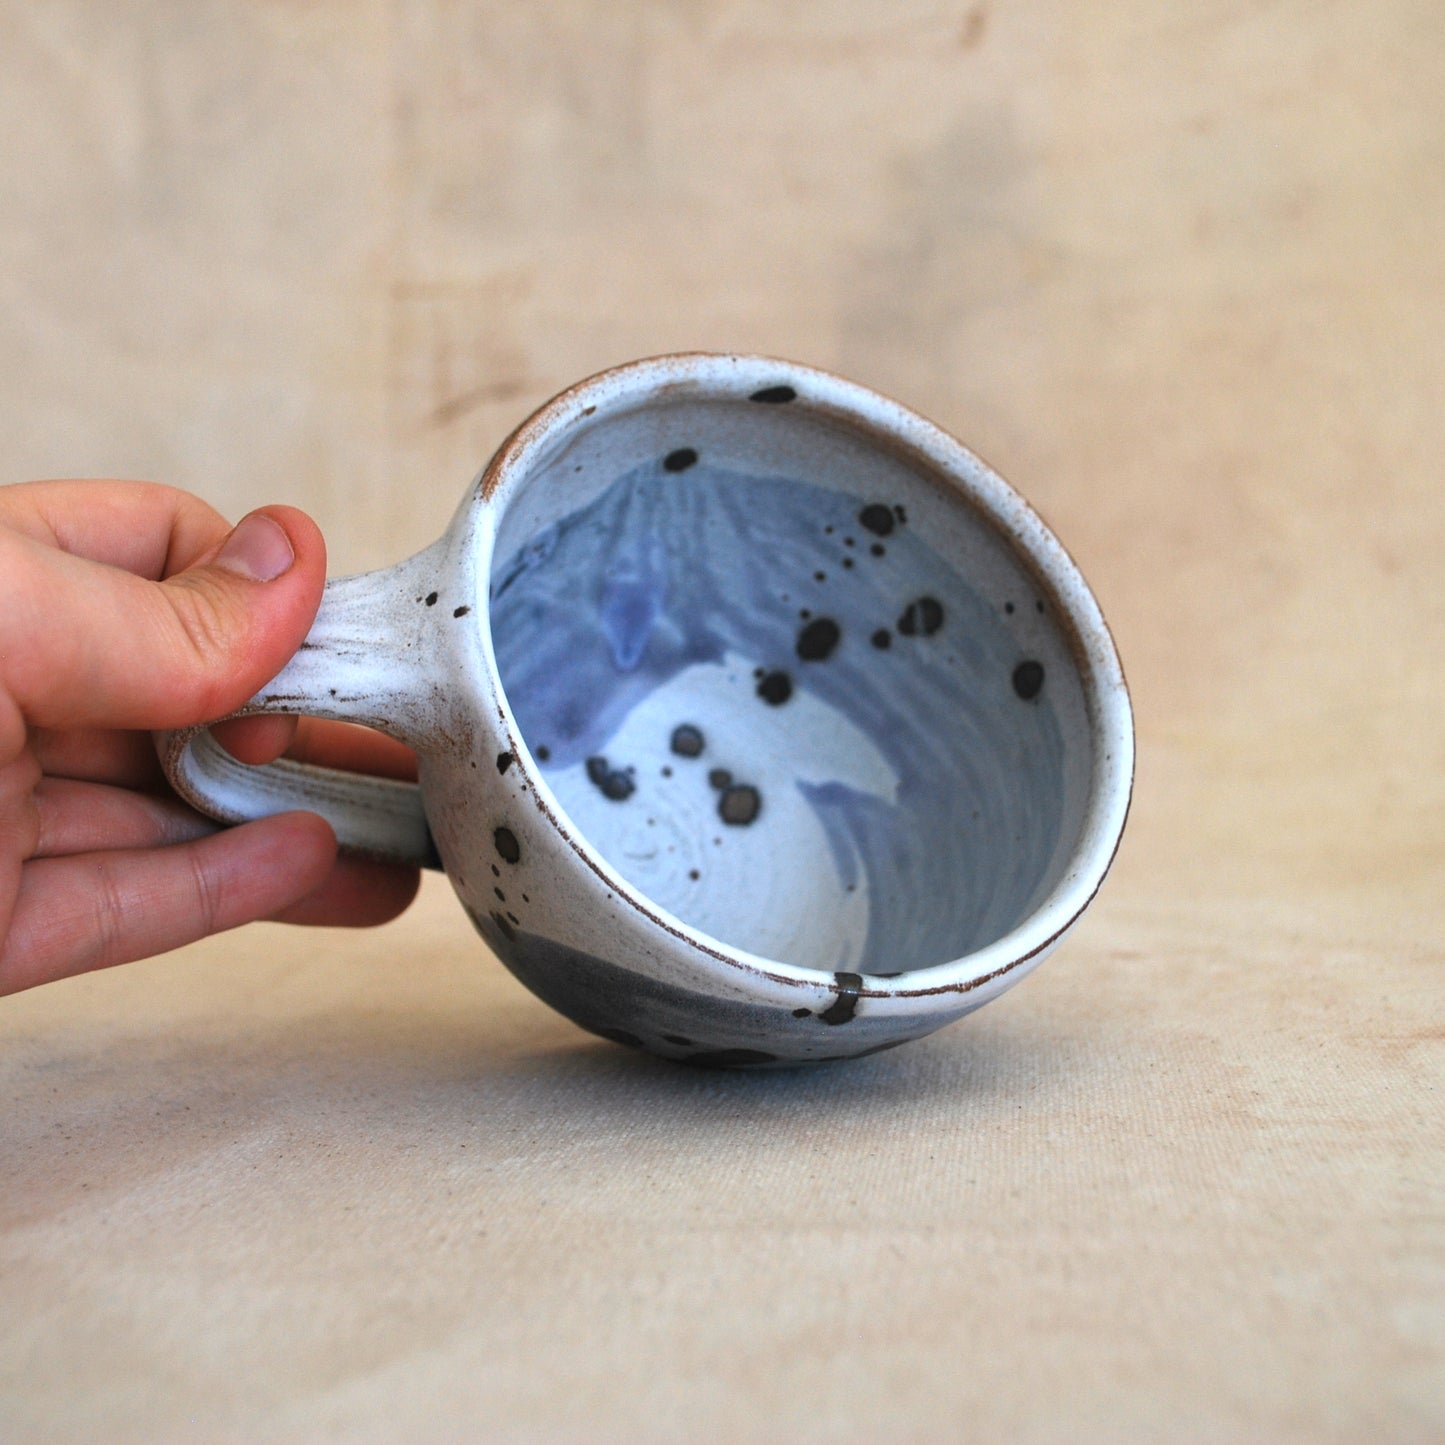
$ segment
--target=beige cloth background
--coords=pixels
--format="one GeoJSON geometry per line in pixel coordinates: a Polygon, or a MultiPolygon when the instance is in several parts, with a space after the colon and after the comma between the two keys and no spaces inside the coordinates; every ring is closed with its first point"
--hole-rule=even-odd
{"type": "Polygon", "coordinates": [[[1445,13],[1437,2],[930,0],[552,2],[0,0],[0,476],[135,474],[184,484],[233,514],[273,499],[306,505],[324,525],[337,572],[390,562],[432,540],[500,436],[552,391],[608,363],[673,348],[757,349],[835,368],[916,406],[978,447],[1042,508],[1083,565],[1113,623],[1138,707],[1140,761],[1134,813],[1115,872],[1081,931],[1036,977],[971,1020],[902,1051],[814,1073],[729,1077],[641,1061],[552,1017],[487,957],[442,883],[397,924],[365,936],[256,926],[158,960],[3,1001],[0,1021],[0,1433],[6,1440],[817,1439],[1432,1440],[1445,1433],[1445,1179],[1442,1175],[1441,923],[1445,893],[1445,341],[1445,13]]]}

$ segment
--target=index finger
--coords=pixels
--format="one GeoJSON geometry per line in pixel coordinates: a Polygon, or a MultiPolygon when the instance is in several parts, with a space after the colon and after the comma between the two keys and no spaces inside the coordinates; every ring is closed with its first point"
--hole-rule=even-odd
{"type": "Polygon", "coordinates": [[[155,581],[184,569],[222,540],[230,528],[228,521],[208,503],[180,489],[156,483],[92,479],[56,479],[0,486],[0,524],[32,539],[79,557],[113,566],[155,581]]]}

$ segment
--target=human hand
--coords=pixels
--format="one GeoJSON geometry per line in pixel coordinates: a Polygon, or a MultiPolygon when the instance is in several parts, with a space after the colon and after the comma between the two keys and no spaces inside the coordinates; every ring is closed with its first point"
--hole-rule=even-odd
{"type": "MultiPolygon", "coordinates": [[[[325,545],[313,521],[295,509],[271,506],[248,516],[233,532],[214,509],[182,491],[147,483],[56,480],[0,487],[0,993],[152,955],[256,919],[333,924],[377,924],[403,911],[418,888],[417,870],[338,856],[331,828],[315,814],[289,813],[223,831],[181,803],[168,788],[155,756],[149,730],[190,726],[234,711],[276,674],[300,645],[317,611],[325,574],[325,545]]],[[[223,724],[216,735],[242,762],[266,762],[287,750],[310,761],[397,776],[415,775],[409,750],[362,729],[259,716],[223,724]]]]}

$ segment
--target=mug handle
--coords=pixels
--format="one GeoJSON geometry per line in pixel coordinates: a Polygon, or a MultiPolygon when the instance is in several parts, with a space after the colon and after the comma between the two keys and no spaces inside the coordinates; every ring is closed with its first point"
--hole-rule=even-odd
{"type": "MultiPolygon", "coordinates": [[[[299,714],[363,724],[420,749],[433,733],[442,695],[425,667],[436,634],[429,624],[439,601],[435,579],[440,573],[440,543],[397,567],[328,581],[312,628],[294,656],[274,679],[231,717],[265,714],[299,714]]],[[[297,808],[318,813],[331,825],[342,849],[361,856],[436,869],[441,867],[417,784],[281,759],[258,767],[241,763],[224,750],[205,725],[155,734],[156,748],[166,777],[177,793],[201,813],[234,825],[297,808]]]]}

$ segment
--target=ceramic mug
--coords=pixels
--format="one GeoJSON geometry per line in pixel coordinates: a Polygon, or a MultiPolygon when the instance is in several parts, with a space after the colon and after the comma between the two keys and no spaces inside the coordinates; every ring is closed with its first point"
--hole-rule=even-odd
{"type": "Polygon", "coordinates": [[[204,729],[164,736],[161,755],[175,789],[201,810],[231,823],[301,806],[326,816],[345,847],[376,856],[442,865],[481,936],[527,988],[588,1030],[623,1044],[702,1064],[761,1065],[858,1057],[926,1034],[992,999],[1037,966],[1081,916],[1110,866],[1125,820],[1133,772],[1132,714],[1119,660],[1099,607],[1070,557],[1025,501],[975,455],[920,416],[860,386],[803,365],[749,356],[682,354],[635,362],[588,379],[545,404],[500,446],[437,543],[391,569],[329,582],[308,640],[245,713],[300,713],[366,724],[406,742],[418,753],[419,787],[285,762],[254,768],[233,761],[204,729]]]}

